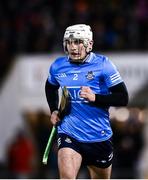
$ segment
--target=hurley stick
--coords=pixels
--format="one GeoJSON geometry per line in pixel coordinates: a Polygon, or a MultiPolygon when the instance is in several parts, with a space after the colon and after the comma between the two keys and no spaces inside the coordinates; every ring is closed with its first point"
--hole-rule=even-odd
{"type": "MultiPolygon", "coordinates": [[[[63,89],[62,88],[62,93],[61,102],[59,107],[59,111],[58,115],[61,120],[66,114],[67,114],[70,109],[69,99],[70,97],[67,89],[65,85],[63,89]]],[[[53,126],[48,140],[43,156],[42,161],[42,163],[46,165],[48,160],[49,153],[52,145],[52,142],[54,138],[56,131],[56,126],[53,126]]]]}

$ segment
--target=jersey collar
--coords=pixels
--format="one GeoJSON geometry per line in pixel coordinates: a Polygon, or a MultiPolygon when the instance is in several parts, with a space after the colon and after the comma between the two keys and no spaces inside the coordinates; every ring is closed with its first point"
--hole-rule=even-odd
{"type": "MultiPolygon", "coordinates": [[[[86,60],[81,64],[86,63],[92,62],[91,61],[94,54],[92,51],[86,58],[86,60]]],[[[69,55],[67,60],[70,61],[69,58],[70,60],[69,55]]]]}
{"type": "Polygon", "coordinates": [[[89,63],[92,59],[93,55],[92,51],[89,56],[86,58],[85,62],[89,63]]]}

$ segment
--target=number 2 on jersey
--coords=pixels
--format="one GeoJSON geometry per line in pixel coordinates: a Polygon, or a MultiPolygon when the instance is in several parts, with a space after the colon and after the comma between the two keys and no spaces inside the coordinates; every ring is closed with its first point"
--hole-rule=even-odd
{"type": "Polygon", "coordinates": [[[73,80],[78,80],[78,74],[74,74],[73,80]]]}

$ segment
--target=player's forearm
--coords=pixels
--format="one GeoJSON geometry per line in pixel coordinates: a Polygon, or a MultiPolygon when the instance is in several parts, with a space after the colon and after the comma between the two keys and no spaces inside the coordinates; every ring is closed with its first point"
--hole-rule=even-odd
{"type": "Polygon", "coordinates": [[[95,96],[95,100],[94,104],[97,106],[126,106],[128,103],[128,93],[126,87],[124,83],[120,83],[120,84],[115,86],[111,88],[110,87],[111,94],[107,95],[103,95],[97,94],[95,96]]]}
{"type": "Polygon", "coordinates": [[[124,94],[120,93],[113,93],[115,94],[103,95],[96,94],[95,102],[94,102],[96,106],[101,106],[99,105],[104,106],[126,106],[128,102],[128,97],[127,95],[123,93],[124,94]]]}
{"type": "Polygon", "coordinates": [[[56,110],[58,110],[59,97],[58,94],[58,87],[53,85],[48,82],[48,81],[47,79],[45,86],[45,92],[47,101],[50,109],[51,113],[56,110]]]}

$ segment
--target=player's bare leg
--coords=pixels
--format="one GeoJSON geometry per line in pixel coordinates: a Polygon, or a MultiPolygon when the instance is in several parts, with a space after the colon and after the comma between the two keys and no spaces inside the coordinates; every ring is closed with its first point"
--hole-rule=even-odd
{"type": "Polygon", "coordinates": [[[100,168],[93,166],[88,166],[88,171],[89,169],[91,179],[110,179],[111,177],[112,165],[111,165],[107,168],[100,168]]]}
{"type": "Polygon", "coordinates": [[[62,179],[76,179],[77,175],[81,165],[82,159],[81,155],[72,149],[70,148],[61,148],[60,150],[59,148],[58,155],[58,165],[60,177],[62,179]]]}

